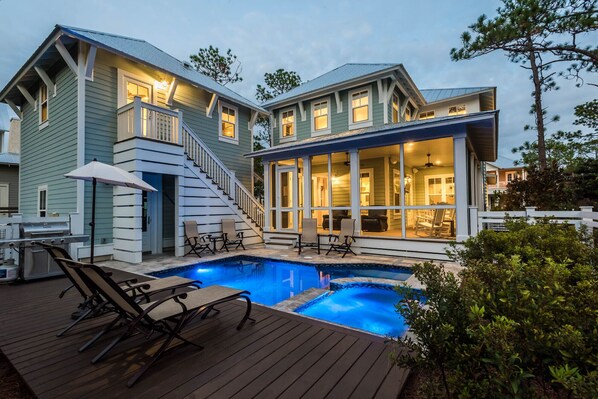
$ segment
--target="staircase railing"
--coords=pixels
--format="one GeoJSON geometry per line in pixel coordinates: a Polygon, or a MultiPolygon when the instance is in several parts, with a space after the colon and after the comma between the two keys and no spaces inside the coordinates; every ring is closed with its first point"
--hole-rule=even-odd
{"type": "Polygon", "coordinates": [[[237,204],[241,210],[251,218],[259,227],[263,229],[264,223],[264,208],[236,177],[234,173],[228,169],[190,127],[183,120],[182,125],[182,144],[187,155],[209,177],[213,180],[215,184],[237,204]]]}

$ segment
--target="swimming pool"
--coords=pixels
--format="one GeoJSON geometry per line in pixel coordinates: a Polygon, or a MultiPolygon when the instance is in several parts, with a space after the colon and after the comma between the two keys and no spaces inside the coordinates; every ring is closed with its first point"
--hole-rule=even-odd
{"type": "Polygon", "coordinates": [[[409,329],[402,316],[396,312],[395,305],[400,301],[401,297],[391,286],[385,285],[361,284],[351,284],[351,285],[323,295],[296,309],[297,313],[323,320],[386,336],[396,337],[401,336],[409,329]]]}
{"type": "Polygon", "coordinates": [[[184,267],[153,273],[156,277],[179,276],[202,281],[202,286],[219,285],[251,291],[251,301],[261,304],[270,306],[292,297],[310,288],[327,288],[331,279],[350,277],[376,277],[403,281],[411,275],[410,270],[403,268],[395,268],[384,265],[357,264],[337,265],[317,265],[242,256],[215,261],[206,262],[184,267]]]}

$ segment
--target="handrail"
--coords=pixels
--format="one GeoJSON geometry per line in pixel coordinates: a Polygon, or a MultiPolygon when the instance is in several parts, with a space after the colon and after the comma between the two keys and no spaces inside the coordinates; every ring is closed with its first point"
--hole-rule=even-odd
{"type": "Polygon", "coordinates": [[[133,102],[125,105],[117,110],[117,135],[118,141],[122,141],[134,137],[146,138],[174,144],[180,144],[180,122],[182,119],[182,112],[142,102],[140,97],[135,97],[133,102]]]}
{"type": "Polygon", "coordinates": [[[208,177],[212,179],[217,186],[235,202],[243,212],[257,224],[260,228],[264,228],[264,208],[257,200],[237,178],[234,173],[230,171],[214,153],[193,130],[186,122],[182,121],[182,144],[187,155],[208,177]]]}

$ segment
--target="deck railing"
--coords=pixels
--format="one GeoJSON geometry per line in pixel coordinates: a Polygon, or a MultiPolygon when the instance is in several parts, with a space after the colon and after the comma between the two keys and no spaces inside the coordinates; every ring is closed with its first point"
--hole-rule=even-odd
{"type": "Polygon", "coordinates": [[[117,136],[119,142],[134,137],[138,137],[156,140],[176,144],[180,144],[180,129],[182,117],[181,111],[176,111],[146,103],[141,101],[140,97],[135,97],[133,102],[122,107],[117,112],[117,136]]]}
{"type": "Polygon", "coordinates": [[[230,171],[188,125],[183,120],[182,125],[182,144],[187,155],[207,176],[213,180],[216,185],[238,205],[238,207],[262,229],[264,225],[264,208],[236,177],[234,172],[230,171]]]}
{"type": "Polygon", "coordinates": [[[528,207],[521,211],[488,211],[480,212],[474,207],[470,207],[470,218],[471,222],[470,229],[470,234],[474,235],[483,229],[506,230],[505,221],[508,218],[525,218],[529,223],[533,223],[539,219],[548,219],[552,222],[561,223],[567,223],[572,225],[579,229],[582,225],[590,229],[598,229],[598,212],[593,212],[591,206],[582,206],[579,210],[569,211],[539,211],[534,207],[528,207]]]}

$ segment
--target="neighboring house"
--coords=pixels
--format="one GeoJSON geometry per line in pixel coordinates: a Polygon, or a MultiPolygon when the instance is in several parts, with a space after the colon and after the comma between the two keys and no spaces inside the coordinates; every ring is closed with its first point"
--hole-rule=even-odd
{"type": "MultiPolygon", "coordinates": [[[[238,230],[244,231],[247,243],[261,242],[262,207],[253,197],[252,162],[241,155],[252,150],[252,128],[259,114],[268,114],[265,110],[145,41],[111,34],[57,25],[36,51],[0,92],[0,101],[6,103],[22,117],[20,211],[25,216],[71,215],[73,233],[88,232],[91,213],[91,184],[64,178],[64,174],[95,159],[133,172],[158,189],[157,194],[99,184],[97,198],[96,255],[113,255],[115,259],[140,263],[143,253],[161,253],[165,247],[173,247],[177,256],[184,255],[183,221],[191,218],[198,221],[202,233],[221,232],[221,218],[236,218],[238,230]]],[[[77,248],[77,257],[89,257],[89,243],[77,248]]]]}
{"type": "Polygon", "coordinates": [[[20,120],[12,115],[12,111],[4,104],[0,104],[0,216],[7,216],[18,212],[19,186],[19,162],[20,158],[19,154],[20,120]]]}
{"type": "Polygon", "coordinates": [[[486,205],[488,210],[493,210],[499,205],[500,193],[505,192],[509,183],[515,180],[525,180],[527,176],[526,171],[523,167],[513,166],[513,161],[499,156],[495,162],[488,162],[485,164],[486,172],[486,205]]]}
{"type": "Polygon", "coordinates": [[[343,218],[356,218],[357,239],[354,246],[363,253],[370,253],[442,258],[449,239],[460,241],[469,236],[470,228],[470,208],[484,209],[484,185],[482,162],[496,160],[498,137],[498,112],[496,108],[496,89],[492,87],[422,90],[417,87],[401,64],[345,64],[261,105],[272,113],[271,120],[273,142],[270,148],[251,153],[251,157],[262,156],[265,170],[265,241],[273,243],[282,242],[301,230],[302,218],[315,217],[321,234],[337,233],[343,218]]]}

